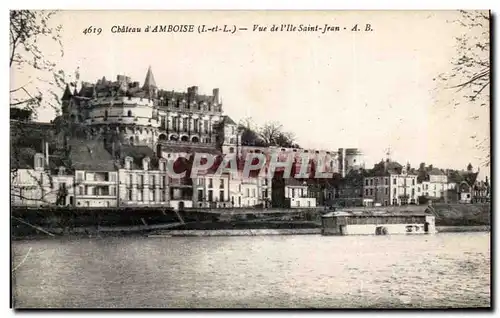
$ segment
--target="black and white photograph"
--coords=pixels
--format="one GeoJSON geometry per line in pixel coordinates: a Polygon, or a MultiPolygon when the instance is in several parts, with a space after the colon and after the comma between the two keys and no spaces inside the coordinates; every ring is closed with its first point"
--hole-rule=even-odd
{"type": "Polygon", "coordinates": [[[492,213],[491,32],[493,13],[488,10],[126,10],[46,10],[10,9],[9,52],[10,203],[10,305],[12,309],[492,309],[491,226],[492,213]]]}

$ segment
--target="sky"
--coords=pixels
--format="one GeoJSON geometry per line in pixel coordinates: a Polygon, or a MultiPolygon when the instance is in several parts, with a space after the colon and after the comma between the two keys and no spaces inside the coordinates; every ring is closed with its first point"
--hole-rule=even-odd
{"type": "MultiPolygon", "coordinates": [[[[482,166],[485,152],[476,149],[477,141],[489,136],[490,120],[488,107],[479,108],[476,104],[465,103],[453,108],[458,92],[441,87],[433,79],[441,73],[451,70],[450,63],[457,54],[455,37],[467,31],[452,21],[460,16],[454,11],[305,11],[216,12],[148,11],[64,11],[57,14],[50,23],[63,25],[62,41],[65,55],[58,58],[58,48],[51,43],[44,43],[44,52],[57,61],[57,66],[71,76],[79,66],[80,80],[94,82],[99,78],[116,79],[116,75],[126,75],[142,83],[151,65],[158,87],[169,90],[184,91],[190,86],[198,86],[201,94],[210,94],[213,88],[219,88],[225,114],[237,121],[250,116],[258,126],[270,121],[279,121],[286,131],[292,131],[301,147],[334,150],[338,148],[361,148],[365,155],[366,168],[385,157],[389,147],[392,159],[416,167],[422,162],[443,168],[465,169],[469,161],[475,167],[481,167],[481,176],[489,175],[489,168],[482,166]],[[250,30],[233,33],[111,33],[112,26],[142,27],[167,24],[222,25],[246,27],[250,30]],[[323,34],[316,32],[252,32],[254,24],[271,26],[284,24],[325,25],[340,26],[342,31],[323,34]],[[101,34],[83,34],[88,27],[102,28],[101,34]],[[361,30],[369,23],[373,31],[350,31],[357,24],[361,30]]],[[[22,84],[30,74],[11,73],[12,86],[22,84]]],[[[54,113],[48,108],[39,112],[39,121],[53,120],[54,113]]]]}

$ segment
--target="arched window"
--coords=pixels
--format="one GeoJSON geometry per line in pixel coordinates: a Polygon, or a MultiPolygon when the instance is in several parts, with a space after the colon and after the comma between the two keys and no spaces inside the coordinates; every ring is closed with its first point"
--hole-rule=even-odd
{"type": "Polygon", "coordinates": [[[134,143],[134,138],[132,135],[129,139],[130,145],[133,145],[134,143]]]}
{"type": "Polygon", "coordinates": [[[132,117],[132,112],[130,109],[127,114],[128,117],[132,117]]]}
{"type": "Polygon", "coordinates": [[[234,148],[232,147],[229,148],[229,153],[234,153],[234,148]]]}
{"type": "Polygon", "coordinates": [[[181,139],[182,142],[188,142],[189,141],[189,137],[187,136],[182,136],[181,139]]]}

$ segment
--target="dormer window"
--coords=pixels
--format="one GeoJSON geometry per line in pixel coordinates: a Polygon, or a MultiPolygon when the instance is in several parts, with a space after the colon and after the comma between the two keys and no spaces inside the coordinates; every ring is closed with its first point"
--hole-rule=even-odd
{"type": "Polygon", "coordinates": [[[132,158],[130,157],[126,157],[125,160],[125,169],[130,170],[131,170],[132,164],[132,158]]]}
{"type": "Polygon", "coordinates": [[[143,159],[143,169],[145,170],[149,170],[150,159],[147,157],[143,159]]]}
{"type": "Polygon", "coordinates": [[[166,163],[164,159],[161,159],[159,163],[159,170],[161,171],[165,171],[166,169],[166,163]]]}
{"type": "Polygon", "coordinates": [[[34,160],[35,160],[34,165],[35,169],[44,169],[44,156],[41,154],[36,154],[34,160]]]}

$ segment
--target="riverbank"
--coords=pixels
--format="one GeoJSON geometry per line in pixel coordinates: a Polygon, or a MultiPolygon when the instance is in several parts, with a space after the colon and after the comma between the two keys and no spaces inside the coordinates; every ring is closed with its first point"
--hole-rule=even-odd
{"type": "Polygon", "coordinates": [[[431,205],[431,210],[436,218],[436,226],[490,226],[491,222],[491,204],[454,204],[436,203],[431,205]]]}
{"type": "MultiPolygon", "coordinates": [[[[321,228],[308,228],[304,229],[242,229],[210,230],[177,230],[161,231],[146,235],[151,238],[160,237],[175,237],[179,236],[186,237],[203,237],[226,236],[258,236],[281,235],[317,235],[321,234],[321,228]]],[[[436,227],[437,233],[473,232],[490,232],[490,226],[440,226],[436,227]]]]}
{"type": "MultiPolygon", "coordinates": [[[[99,210],[89,209],[51,209],[47,210],[27,209],[12,209],[11,238],[16,239],[27,239],[35,237],[89,237],[145,235],[172,232],[166,235],[202,236],[283,235],[321,234],[321,210],[298,211],[288,212],[280,210],[270,210],[234,211],[220,209],[209,212],[191,211],[176,212],[164,209],[146,208],[139,209],[103,209],[99,210]]],[[[436,227],[438,232],[474,232],[490,230],[490,205],[484,204],[475,205],[459,204],[437,204],[432,206],[432,211],[436,218],[436,227]]]]}
{"type": "Polygon", "coordinates": [[[436,226],[436,230],[440,233],[464,232],[490,232],[491,230],[489,225],[486,225],[482,226],[436,226]]]}
{"type": "MultiPolygon", "coordinates": [[[[16,241],[45,239],[50,238],[58,239],[63,238],[94,238],[117,237],[142,237],[146,236],[152,238],[179,237],[206,237],[229,236],[250,236],[305,235],[321,235],[321,228],[306,228],[288,229],[284,228],[278,229],[268,229],[256,228],[254,229],[229,229],[207,230],[174,230],[152,231],[139,232],[125,231],[104,231],[100,232],[94,231],[77,231],[51,237],[44,234],[35,234],[20,236],[13,236],[12,239],[16,241]]],[[[437,233],[445,233],[490,232],[490,226],[436,226],[437,233]]]]}
{"type": "Polygon", "coordinates": [[[171,237],[180,236],[187,237],[191,236],[198,237],[225,236],[259,236],[282,235],[305,235],[320,234],[322,229],[316,228],[311,228],[309,229],[263,229],[231,230],[178,230],[164,231],[148,235],[148,237],[171,237]]]}

